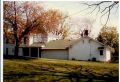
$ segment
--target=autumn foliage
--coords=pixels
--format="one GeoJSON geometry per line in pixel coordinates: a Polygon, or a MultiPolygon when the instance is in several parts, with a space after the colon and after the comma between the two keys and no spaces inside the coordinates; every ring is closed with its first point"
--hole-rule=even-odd
{"type": "MultiPolygon", "coordinates": [[[[39,33],[46,34],[46,35],[50,32],[54,31],[57,27],[63,18],[62,13],[60,11],[56,10],[45,10],[41,5],[34,2],[30,3],[32,2],[21,2],[5,1],[4,4],[4,27],[5,25],[4,30],[4,34],[7,36],[7,32],[11,32],[13,35],[15,42],[16,47],[15,48],[15,55],[18,55],[18,48],[22,39],[23,38],[31,33],[37,33],[35,34],[39,33]],[[6,25],[8,26],[5,26],[6,25]],[[8,30],[9,28],[9,31],[8,30]]],[[[9,37],[7,37],[5,37],[7,38],[9,37]]]]}

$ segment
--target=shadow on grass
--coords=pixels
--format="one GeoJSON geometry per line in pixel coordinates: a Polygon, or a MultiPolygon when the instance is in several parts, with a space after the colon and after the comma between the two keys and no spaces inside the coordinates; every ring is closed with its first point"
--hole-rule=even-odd
{"type": "Polygon", "coordinates": [[[118,82],[118,76],[113,76],[113,73],[111,71],[108,73],[103,74],[99,74],[95,72],[90,69],[86,68],[81,67],[83,66],[78,66],[70,68],[67,66],[63,66],[63,68],[64,68],[68,71],[58,71],[54,68],[56,67],[51,66],[47,67],[40,66],[37,68],[35,68],[41,70],[37,72],[31,72],[30,74],[22,73],[24,72],[16,73],[12,72],[8,74],[4,74],[4,79],[8,80],[9,81],[10,79],[14,79],[14,82],[16,82],[22,80],[22,82],[27,82],[25,81],[33,82],[31,81],[38,82],[118,82]],[[83,72],[84,70],[84,74],[83,72]],[[68,81],[65,81],[66,80],[68,81]]]}
{"type": "Polygon", "coordinates": [[[4,55],[4,59],[12,59],[10,60],[15,59],[26,60],[37,59],[37,58],[28,57],[18,56],[6,55],[4,55]]]}

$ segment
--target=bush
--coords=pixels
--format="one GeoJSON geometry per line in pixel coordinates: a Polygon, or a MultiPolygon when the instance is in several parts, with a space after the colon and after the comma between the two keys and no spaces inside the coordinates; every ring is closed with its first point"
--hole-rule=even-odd
{"type": "Polygon", "coordinates": [[[96,58],[92,58],[92,61],[96,61],[96,58]]]}
{"type": "Polygon", "coordinates": [[[89,58],[88,61],[91,61],[89,58]]]}
{"type": "Polygon", "coordinates": [[[77,60],[74,58],[72,58],[72,60],[77,60]]]}

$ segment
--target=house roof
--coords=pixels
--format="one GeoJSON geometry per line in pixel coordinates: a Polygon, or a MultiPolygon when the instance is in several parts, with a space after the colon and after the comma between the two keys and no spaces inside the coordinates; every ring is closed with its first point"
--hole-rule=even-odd
{"type": "Polygon", "coordinates": [[[40,42],[36,42],[30,45],[22,44],[21,43],[20,47],[40,47],[44,45],[45,44],[40,42]]]}
{"type": "Polygon", "coordinates": [[[103,46],[107,48],[112,52],[114,52],[114,48],[111,47],[100,42],[92,38],[87,36],[88,37],[84,37],[79,39],[74,43],[72,44],[75,44],[80,41],[84,39],[85,38],[87,38],[97,43],[102,45],[103,46]]]}
{"type": "Polygon", "coordinates": [[[101,46],[105,46],[106,45],[92,38],[87,36],[88,37],[84,37],[80,39],[77,39],[79,40],[77,41],[82,40],[85,38],[87,38],[97,43],[103,45],[101,46]]]}
{"type": "Polygon", "coordinates": [[[113,48],[108,45],[102,43],[90,37],[87,37],[94,41],[98,43],[107,48],[112,52],[114,52],[114,48],[113,48]]]}
{"type": "Polygon", "coordinates": [[[75,40],[68,40],[64,39],[66,40],[53,40],[45,44],[45,47],[41,48],[44,49],[66,49],[73,43],[74,43],[75,40]]]}
{"type": "Polygon", "coordinates": [[[25,45],[20,45],[20,47],[41,47],[43,48],[41,49],[66,49],[72,46],[73,45],[74,45],[80,41],[81,41],[85,38],[87,38],[93,41],[98,43],[99,44],[100,44],[105,47],[112,51],[113,53],[114,51],[114,49],[109,46],[106,45],[90,37],[85,37],[75,40],[70,40],[66,39],[62,40],[64,39],[57,40],[53,40],[46,43],[37,42],[30,45],[29,46],[25,45]],[[45,47],[43,47],[41,46],[44,46],[45,44],[45,47]]]}
{"type": "Polygon", "coordinates": [[[36,42],[32,44],[29,46],[38,47],[42,47],[45,43],[40,42],[36,42]]]}
{"type": "Polygon", "coordinates": [[[115,52],[115,49],[109,46],[105,46],[113,53],[115,52]]]}
{"type": "Polygon", "coordinates": [[[99,44],[100,44],[105,47],[112,51],[113,53],[114,51],[114,49],[109,46],[106,45],[90,37],[85,37],[75,40],[66,40],[68,39],[62,40],[53,40],[45,44],[45,47],[41,48],[44,49],[66,49],[77,43],[85,38],[87,38],[93,41],[98,43],[99,44]]]}

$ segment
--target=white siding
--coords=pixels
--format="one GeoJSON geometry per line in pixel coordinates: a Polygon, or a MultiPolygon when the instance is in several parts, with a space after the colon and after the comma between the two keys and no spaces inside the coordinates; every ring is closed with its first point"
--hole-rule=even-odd
{"type": "Polygon", "coordinates": [[[109,49],[107,47],[106,50],[106,61],[112,60],[111,59],[111,53],[109,49]]]}
{"type": "Polygon", "coordinates": [[[91,59],[92,61],[92,58],[96,58],[97,61],[106,61],[106,49],[103,50],[103,55],[100,55],[100,50],[99,52],[98,47],[99,47],[103,46],[99,43],[95,41],[91,40],[88,38],[83,38],[85,39],[81,40],[77,43],[72,46],[69,50],[69,59],[72,59],[73,58],[77,60],[86,60],[91,59]]]}
{"type": "Polygon", "coordinates": [[[32,34],[29,38],[29,45],[33,44],[33,37],[32,34]]]}
{"type": "Polygon", "coordinates": [[[41,57],[44,58],[59,59],[68,59],[68,55],[67,50],[43,50],[41,54],[41,57]]]}
{"type": "Polygon", "coordinates": [[[97,61],[106,61],[106,54],[105,56],[106,52],[105,54],[105,49],[103,49],[103,55],[100,55],[100,50],[98,50],[98,47],[101,47],[102,45],[94,41],[91,41],[90,45],[91,43],[91,58],[95,57],[97,61]]]}
{"type": "Polygon", "coordinates": [[[32,33],[29,37],[29,45],[30,45],[36,42],[47,42],[48,38],[47,35],[41,34],[33,34],[32,36],[32,33]]]}
{"type": "Polygon", "coordinates": [[[84,40],[82,40],[72,46],[69,51],[69,59],[73,59],[73,58],[77,60],[88,60],[90,57],[89,52],[90,54],[90,51],[89,46],[87,41],[86,43],[87,40],[82,41],[84,40]]]}

